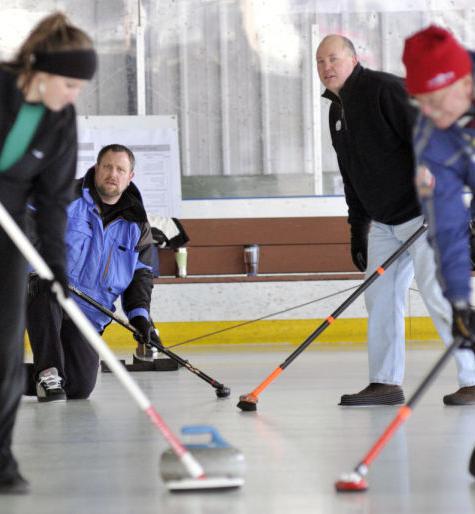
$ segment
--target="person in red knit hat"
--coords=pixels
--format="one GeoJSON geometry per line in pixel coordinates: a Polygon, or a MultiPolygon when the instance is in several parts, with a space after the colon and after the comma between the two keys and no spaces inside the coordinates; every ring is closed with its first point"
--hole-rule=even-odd
{"type": "Polygon", "coordinates": [[[440,27],[432,26],[415,34],[406,40],[403,57],[403,61],[407,70],[406,87],[409,93],[414,96],[422,114],[431,119],[436,128],[443,129],[448,128],[471,107],[473,98],[472,60],[468,51],[460,45],[450,32],[440,27]]]}
{"type": "MultiPolygon", "coordinates": [[[[467,185],[473,194],[475,187],[475,155],[474,54],[465,49],[447,29],[432,25],[406,39],[403,55],[403,61],[406,67],[406,87],[420,110],[420,115],[414,130],[414,147],[417,167],[416,182],[420,198],[429,227],[430,237],[436,253],[444,295],[452,305],[453,317],[452,332],[461,342],[460,347],[475,350],[475,315],[470,305],[471,288],[470,229],[470,220],[474,218],[473,199],[470,208],[464,203],[464,195],[467,185]]],[[[470,471],[475,477],[475,450],[470,461],[470,471]]]]}

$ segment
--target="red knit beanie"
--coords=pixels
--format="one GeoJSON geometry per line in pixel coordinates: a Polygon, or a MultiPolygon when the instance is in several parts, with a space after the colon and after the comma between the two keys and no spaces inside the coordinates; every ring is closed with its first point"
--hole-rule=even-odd
{"type": "Polygon", "coordinates": [[[410,94],[419,94],[428,93],[448,86],[467,74],[471,73],[472,67],[471,59],[467,50],[461,46],[451,33],[440,27],[432,25],[427,28],[418,32],[406,39],[403,55],[403,61],[406,67],[406,88],[410,94]]]}

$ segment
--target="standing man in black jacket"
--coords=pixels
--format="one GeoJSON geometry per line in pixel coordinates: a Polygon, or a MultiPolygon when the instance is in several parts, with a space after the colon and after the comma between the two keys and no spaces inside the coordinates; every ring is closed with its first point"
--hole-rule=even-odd
{"type": "MultiPolygon", "coordinates": [[[[355,266],[369,275],[424,223],[414,185],[414,163],[411,133],[416,113],[409,105],[402,80],[393,75],[364,68],[359,64],[353,43],[341,35],[329,35],[322,40],[317,51],[317,67],[320,79],[326,89],[323,96],[331,101],[329,120],[332,143],[336,151],[348,208],[348,221],[351,227],[351,255],[355,266]]],[[[404,316],[405,300],[411,281],[415,278],[427,308],[445,345],[451,343],[451,308],[443,296],[435,275],[435,263],[433,253],[424,234],[366,291],[365,300],[368,313],[368,337],[369,385],[359,393],[342,395],[340,405],[392,405],[405,402],[402,387],[405,358],[404,316]]],[[[450,405],[475,404],[475,357],[470,350],[458,350],[455,355],[458,371],[459,391],[444,397],[444,403],[450,405]]]]}

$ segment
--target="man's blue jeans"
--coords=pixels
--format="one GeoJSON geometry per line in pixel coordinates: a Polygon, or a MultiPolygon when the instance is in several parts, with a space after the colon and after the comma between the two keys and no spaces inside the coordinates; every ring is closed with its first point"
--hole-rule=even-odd
{"type": "MultiPolygon", "coordinates": [[[[436,266],[433,251],[427,240],[427,235],[423,233],[407,250],[404,254],[385,271],[368,289],[365,294],[365,300],[368,313],[368,344],[369,376],[370,382],[402,385],[404,376],[405,358],[405,334],[404,315],[406,295],[414,277],[425,304],[441,338],[447,346],[452,342],[451,328],[452,316],[450,305],[443,295],[436,277],[436,266]]],[[[373,221],[369,232],[368,243],[368,264],[366,275],[368,276],[391,255],[421,226],[424,217],[420,216],[400,225],[388,225],[373,221]]],[[[455,357],[460,387],[475,385],[475,354],[470,350],[456,350],[455,357]]]]}

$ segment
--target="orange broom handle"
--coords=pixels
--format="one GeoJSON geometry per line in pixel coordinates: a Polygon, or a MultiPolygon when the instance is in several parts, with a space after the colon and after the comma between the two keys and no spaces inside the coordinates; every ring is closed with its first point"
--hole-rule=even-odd
{"type": "Polygon", "coordinates": [[[379,453],[386,444],[393,434],[398,428],[412,413],[412,409],[406,405],[403,405],[399,410],[396,416],[381,436],[368,453],[363,459],[362,464],[369,466],[379,453]]]}
{"type": "Polygon", "coordinates": [[[281,367],[277,367],[256,389],[251,392],[251,395],[256,396],[256,397],[272,382],[281,374],[283,370],[281,367]]]}

